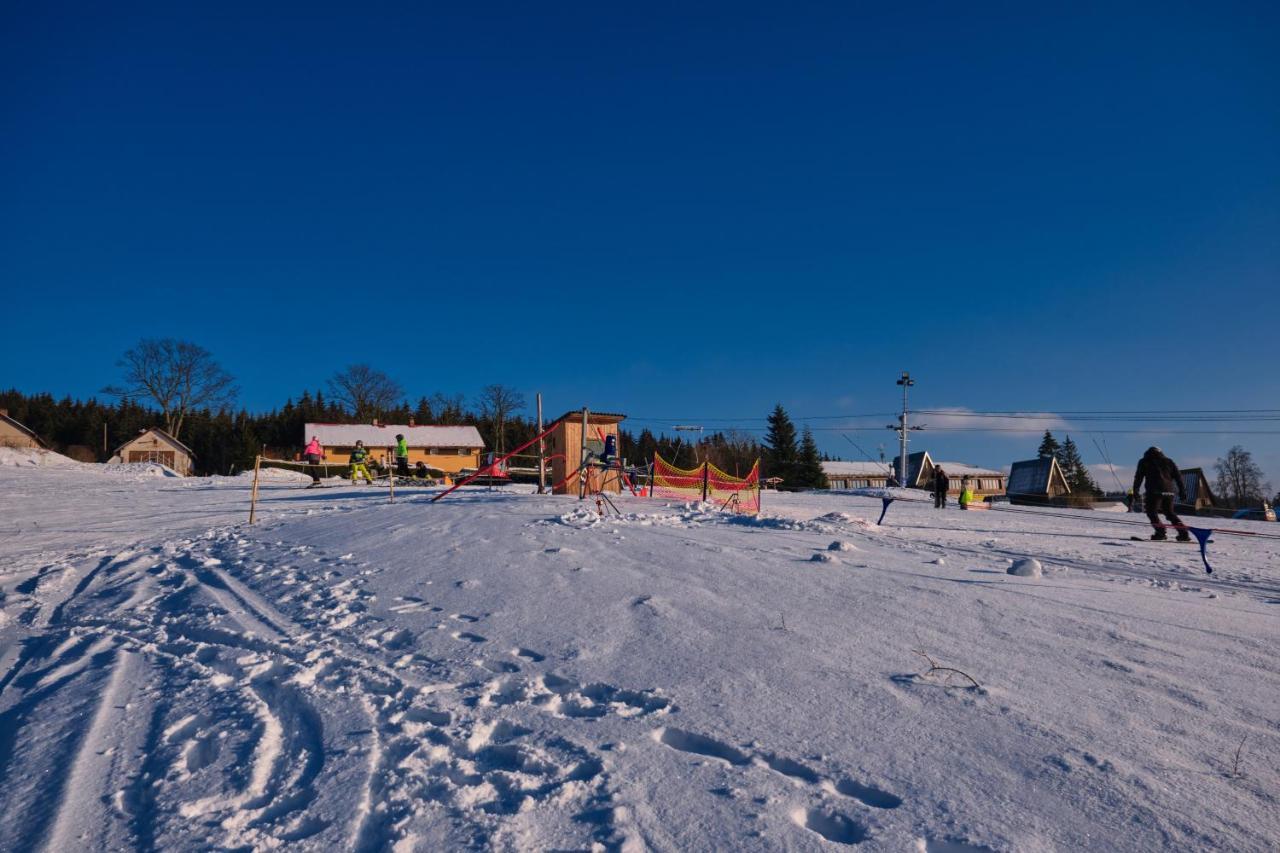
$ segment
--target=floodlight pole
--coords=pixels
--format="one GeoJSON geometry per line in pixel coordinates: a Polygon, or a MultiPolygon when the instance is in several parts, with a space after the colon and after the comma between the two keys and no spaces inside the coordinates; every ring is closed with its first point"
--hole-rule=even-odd
{"type": "Polygon", "coordinates": [[[915,384],[908,372],[904,371],[896,384],[902,387],[903,393],[902,411],[900,415],[900,420],[897,430],[899,434],[900,444],[899,485],[903,487],[907,487],[908,457],[908,389],[915,384]]]}

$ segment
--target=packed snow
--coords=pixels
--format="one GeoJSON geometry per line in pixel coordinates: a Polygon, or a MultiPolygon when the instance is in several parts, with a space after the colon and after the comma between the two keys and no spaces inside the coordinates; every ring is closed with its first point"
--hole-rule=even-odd
{"type": "MultiPolygon", "coordinates": [[[[1127,515],[963,512],[900,499],[877,527],[882,502],[872,494],[766,494],[760,518],[725,515],[710,505],[621,496],[618,517],[601,518],[593,502],[507,490],[464,489],[433,505],[435,490],[352,487],[304,488],[306,479],[272,473],[262,485],[257,525],[248,526],[248,480],[112,474],[104,465],[15,464],[0,460],[0,849],[609,850],[882,850],[886,851],[1273,850],[1280,846],[1280,664],[1280,539],[1218,535],[1210,547],[1215,574],[1205,575],[1196,546],[1131,541],[1127,515]]],[[[1214,520],[1234,530],[1269,532],[1278,525],[1214,520]]]]}

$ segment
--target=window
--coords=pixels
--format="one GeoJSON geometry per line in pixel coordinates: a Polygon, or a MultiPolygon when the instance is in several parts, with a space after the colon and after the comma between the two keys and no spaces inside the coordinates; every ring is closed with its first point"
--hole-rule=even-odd
{"type": "Polygon", "coordinates": [[[166,451],[151,450],[147,451],[129,451],[128,460],[131,463],[156,462],[171,468],[173,468],[175,455],[174,451],[166,451]]]}

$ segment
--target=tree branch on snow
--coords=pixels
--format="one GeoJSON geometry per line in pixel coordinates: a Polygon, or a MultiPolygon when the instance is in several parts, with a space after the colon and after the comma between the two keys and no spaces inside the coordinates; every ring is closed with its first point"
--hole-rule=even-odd
{"type": "Polygon", "coordinates": [[[929,669],[921,675],[925,679],[937,673],[944,673],[943,682],[944,686],[950,686],[952,676],[960,676],[968,680],[974,689],[981,690],[981,686],[973,677],[959,669],[939,665],[928,653],[920,649],[914,649],[913,653],[923,658],[929,665],[929,669]]]}
{"type": "Polygon", "coordinates": [[[1247,733],[1241,740],[1235,753],[1232,769],[1229,775],[1230,778],[1241,778],[1240,765],[1243,747],[1247,739],[1247,733]]]}

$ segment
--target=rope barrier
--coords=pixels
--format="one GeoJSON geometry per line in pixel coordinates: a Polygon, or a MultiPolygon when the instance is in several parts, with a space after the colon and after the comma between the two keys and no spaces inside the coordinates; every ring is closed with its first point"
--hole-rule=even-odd
{"type": "MultiPolygon", "coordinates": [[[[1213,569],[1207,560],[1207,545],[1213,541],[1210,537],[1215,534],[1245,536],[1268,539],[1280,539],[1280,534],[1273,534],[1256,531],[1245,531],[1221,528],[1205,528],[1183,524],[1153,524],[1149,521],[1100,517],[1088,517],[1075,514],[1029,509],[1025,510],[987,504],[988,511],[1067,519],[1086,522],[1095,522],[1144,527],[1153,526],[1159,530],[1175,529],[1187,533],[1197,541],[1206,573],[1213,574],[1213,569]]],[[[890,505],[897,501],[929,504],[928,500],[881,495],[882,511],[876,526],[882,525],[890,505]]]]}

